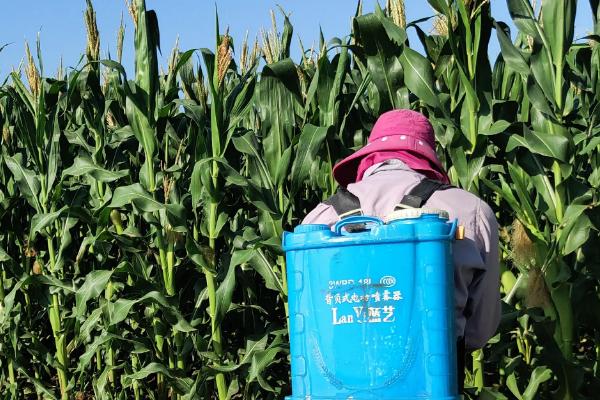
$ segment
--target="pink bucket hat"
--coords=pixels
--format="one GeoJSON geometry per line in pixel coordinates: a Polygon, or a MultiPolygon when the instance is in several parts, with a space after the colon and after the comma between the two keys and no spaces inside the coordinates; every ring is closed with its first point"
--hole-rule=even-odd
{"type": "Polygon", "coordinates": [[[367,145],[336,164],[333,169],[333,175],[340,185],[344,187],[361,179],[366,169],[370,166],[386,159],[397,158],[403,161],[412,169],[425,175],[430,178],[448,183],[449,179],[435,152],[435,136],[432,126],[427,118],[418,112],[406,109],[387,111],[379,117],[374,126],[369,137],[367,145]]]}

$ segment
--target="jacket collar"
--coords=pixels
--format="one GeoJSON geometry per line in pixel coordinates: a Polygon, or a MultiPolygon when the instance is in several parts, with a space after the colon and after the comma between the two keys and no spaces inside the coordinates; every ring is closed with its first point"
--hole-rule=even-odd
{"type": "Polygon", "coordinates": [[[391,170],[401,170],[415,172],[407,166],[404,162],[398,159],[390,159],[383,162],[375,164],[368,168],[363,175],[363,179],[369,176],[379,172],[391,170]]]}

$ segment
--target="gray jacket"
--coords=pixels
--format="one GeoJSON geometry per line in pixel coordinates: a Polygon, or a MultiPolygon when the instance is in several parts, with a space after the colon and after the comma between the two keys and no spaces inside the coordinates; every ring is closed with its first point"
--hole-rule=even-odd
{"type": "MultiPolygon", "coordinates": [[[[447,210],[451,220],[457,218],[459,224],[465,227],[465,239],[455,241],[453,251],[454,258],[455,304],[457,337],[465,337],[466,348],[471,349],[481,348],[494,335],[499,323],[500,313],[498,234],[498,224],[490,207],[476,196],[462,189],[451,188],[446,190],[435,192],[426,203],[426,207],[447,210]]],[[[382,218],[391,213],[405,194],[425,177],[412,170],[399,160],[388,160],[385,162],[374,165],[366,171],[362,180],[356,183],[348,185],[347,189],[360,199],[363,214],[382,218]]],[[[340,219],[331,205],[321,203],[304,218],[303,224],[315,223],[333,225],[340,219]]]]}

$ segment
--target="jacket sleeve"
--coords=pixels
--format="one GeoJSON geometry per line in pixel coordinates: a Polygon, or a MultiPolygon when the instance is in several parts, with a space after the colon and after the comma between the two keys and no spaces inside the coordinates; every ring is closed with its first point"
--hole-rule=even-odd
{"type": "Polygon", "coordinates": [[[499,323],[501,310],[498,244],[499,246],[498,224],[491,208],[484,202],[480,201],[476,224],[476,238],[483,262],[483,268],[475,273],[468,289],[468,297],[466,314],[465,339],[466,348],[470,350],[482,348],[495,333],[499,323]]]}
{"type": "Polygon", "coordinates": [[[306,216],[302,222],[302,224],[326,224],[330,226],[334,225],[339,219],[339,218],[332,206],[322,203],[320,203],[306,216]]]}

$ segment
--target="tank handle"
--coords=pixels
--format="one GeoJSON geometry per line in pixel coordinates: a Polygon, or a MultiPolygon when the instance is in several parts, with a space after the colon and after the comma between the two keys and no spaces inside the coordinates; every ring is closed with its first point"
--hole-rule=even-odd
{"type": "Polygon", "coordinates": [[[452,225],[450,231],[448,235],[448,239],[452,241],[455,240],[456,236],[456,233],[458,225],[458,219],[454,219],[454,220],[452,223],[452,225]]]}
{"type": "Polygon", "coordinates": [[[367,223],[373,223],[379,226],[385,224],[382,220],[378,218],[369,216],[352,216],[343,219],[337,222],[334,227],[334,231],[337,235],[341,235],[341,231],[344,226],[356,224],[367,223]]]}

